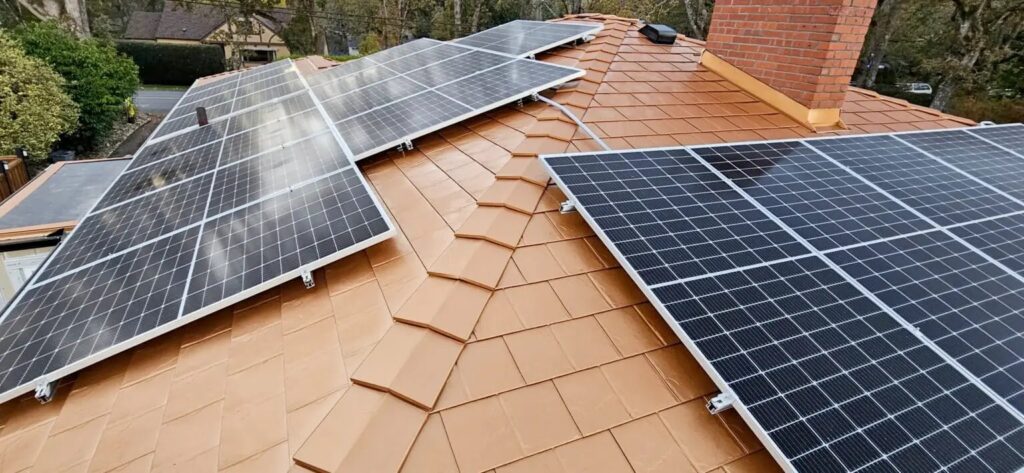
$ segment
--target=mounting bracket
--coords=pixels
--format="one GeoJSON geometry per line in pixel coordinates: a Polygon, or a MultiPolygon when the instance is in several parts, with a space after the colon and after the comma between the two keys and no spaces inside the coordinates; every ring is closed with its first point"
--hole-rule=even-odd
{"type": "Polygon", "coordinates": [[[540,96],[538,93],[534,93],[530,95],[531,100],[536,101],[540,101],[540,96]]]}
{"type": "Polygon", "coordinates": [[[413,144],[411,140],[408,140],[404,142],[404,144],[405,150],[410,151],[413,149],[413,144]]]}
{"type": "Polygon", "coordinates": [[[57,385],[56,381],[51,381],[45,377],[41,377],[36,382],[34,397],[42,404],[49,403],[53,398],[56,392],[57,385]]]}
{"type": "Polygon", "coordinates": [[[575,203],[570,200],[566,200],[560,204],[559,209],[560,214],[566,214],[574,212],[576,211],[575,203]]]}
{"type": "Polygon", "coordinates": [[[732,408],[736,397],[731,393],[720,393],[715,396],[708,402],[706,407],[711,414],[718,414],[724,411],[732,408]]]}
{"type": "Polygon", "coordinates": [[[306,289],[310,289],[315,287],[315,281],[310,271],[303,271],[301,274],[301,278],[306,289]]]}

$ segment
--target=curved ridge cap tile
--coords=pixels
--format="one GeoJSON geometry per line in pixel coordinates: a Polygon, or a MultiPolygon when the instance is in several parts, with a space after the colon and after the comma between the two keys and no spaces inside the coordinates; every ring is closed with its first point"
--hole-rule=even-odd
{"type": "Polygon", "coordinates": [[[491,295],[491,291],[472,284],[443,277],[430,276],[420,285],[393,317],[398,320],[428,328],[463,342],[468,340],[491,295]]]}
{"type": "Polygon", "coordinates": [[[470,215],[455,234],[459,237],[484,240],[504,246],[511,249],[515,248],[525,231],[530,219],[529,215],[503,207],[478,206],[470,215]]]}
{"type": "Polygon", "coordinates": [[[507,261],[511,258],[512,250],[497,244],[482,240],[462,238],[456,238],[427,270],[429,274],[465,281],[492,290],[496,288],[507,261]]]}
{"type": "MultiPolygon", "coordinates": [[[[546,186],[549,181],[549,175],[539,160],[527,157],[512,157],[495,176],[498,179],[518,179],[542,186],[546,186]]],[[[575,124],[573,126],[573,133],[576,129],[575,124]]],[[[566,140],[571,139],[571,135],[566,140]]]]}
{"type": "Polygon", "coordinates": [[[528,214],[532,214],[544,191],[544,187],[536,184],[521,180],[512,180],[502,179],[497,181],[479,198],[478,205],[487,206],[502,206],[528,214]]]}
{"type": "Polygon", "coordinates": [[[357,471],[381,473],[398,472],[404,460],[427,417],[427,412],[390,394],[357,385],[348,389],[295,454],[292,458],[301,466],[314,471],[326,473],[357,471]]]}
{"type": "Polygon", "coordinates": [[[387,391],[425,410],[430,410],[435,403],[463,347],[463,343],[428,329],[404,323],[398,323],[393,325],[352,376],[352,382],[387,391]]]}

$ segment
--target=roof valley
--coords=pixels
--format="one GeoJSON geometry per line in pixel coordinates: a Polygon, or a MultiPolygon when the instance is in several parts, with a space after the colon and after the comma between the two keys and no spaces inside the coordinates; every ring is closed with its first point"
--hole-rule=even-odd
{"type": "MultiPolygon", "coordinates": [[[[577,130],[575,123],[556,109],[547,109],[526,133],[526,139],[514,149],[512,156],[496,174],[496,181],[480,195],[473,210],[455,233],[455,238],[428,268],[428,276],[395,314],[395,323],[351,377],[355,385],[347,391],[294,456],[296,463],[316,471],[397,471],[403,463],[395,463],[395,455],[367,455],[366,451],[379,452],[383,449],[404,449],[407,454],[419,436],[430,437],[439,419],[435,413],[428,424],[428,417],[490,297],[497,288],[532,215],[547,187],[548,177],[536,158],[539,154],[565,152],[577,130]],[[368,390],[377,390],[390,401],[381,401],[361,430],[339,446],[337,429],[346,423],[351,424],[354,412],[366,409],[359,403],[345,401],[370,395],[368,390]]],[[[627,24],[608,25],[588,46],[576,65],[589,73],[575,86],[563,88],[552,97],[582,117],[609,63],[600,59],[602,54],[614,54],[625,35],[627,24]]]]}

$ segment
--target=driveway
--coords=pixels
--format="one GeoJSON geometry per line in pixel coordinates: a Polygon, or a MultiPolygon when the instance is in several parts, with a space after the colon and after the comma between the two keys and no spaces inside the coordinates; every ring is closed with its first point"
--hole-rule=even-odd
{"type": "Polygon", "coordinates": [[[140,90],[135,93],[133,100],[140,111],[148,113],[165,114],[171,110],[184,93],[184,91],[162,90],[140,90]]]}

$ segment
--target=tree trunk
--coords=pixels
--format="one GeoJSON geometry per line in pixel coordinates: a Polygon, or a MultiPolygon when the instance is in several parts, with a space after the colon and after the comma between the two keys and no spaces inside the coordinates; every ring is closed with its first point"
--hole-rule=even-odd
{"type": "Polygon", "coordinates": [[[880,2],[875,17],[874,30],[868,39],[868,43],[865,48],[865,55],[868,59],[867,67],[863,68],[855,81],[856,86],[869,88],[874,85],[880,67],[884,59],[887,46],[893,34],[894,18],[896,14],[898,0],[885,0],[880,2]]]}
{"type": "Polygon", "coordinates": [[[478,32],[479,28],[479,23],[480,15],[484,1],[485,0],[477,0],[472,17],[471,32],[474,33],[478,32]]]}
{"type": "Polygon", "coordinates": [[[453,0],[453,37],[461,37],[461,29],[462,5],[461,0],[453,0]]]}
{"type": "Polygon", "coordinates": [[[952,78],[948,78],[940,84],[933,97],[930,107],[941,111],[945,111],[949,105],[957,87],[956,80],[952,78]]]}
{"type": "Polygon", "coordinates": [[[78,36],[83,37],[90,36],[85,0],[17,0],[19,4],[33,15],[40,19],[45,20],[51,19],[66,22],[78,36]]]}

